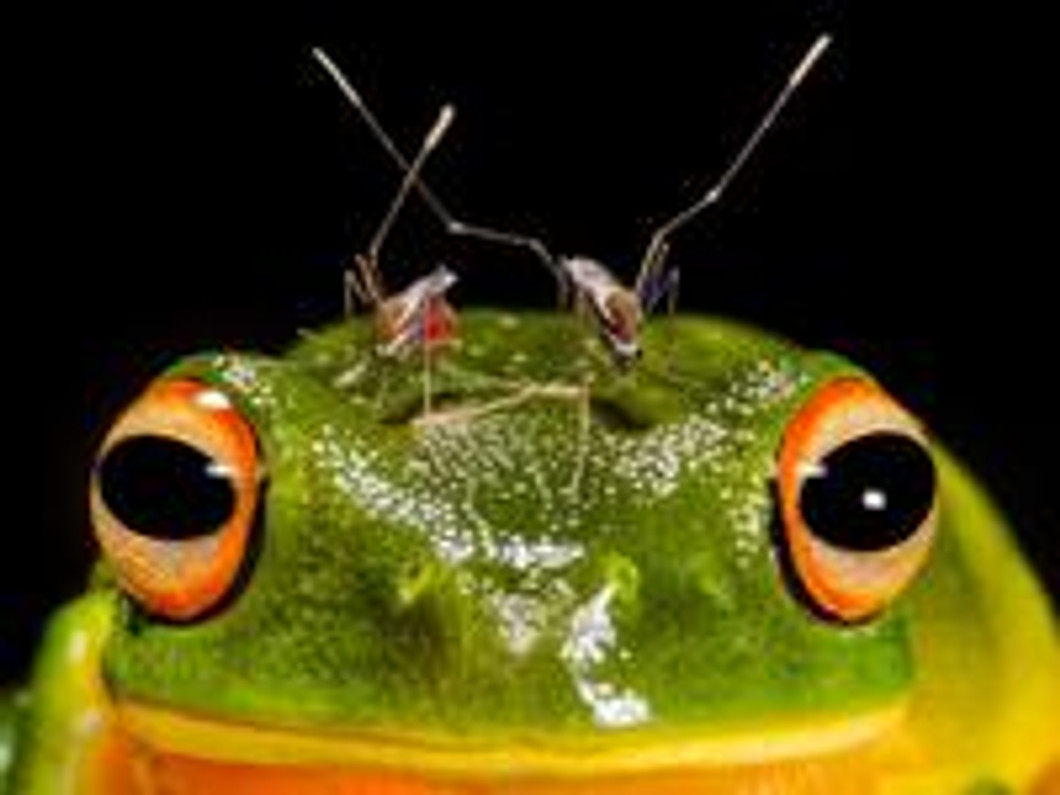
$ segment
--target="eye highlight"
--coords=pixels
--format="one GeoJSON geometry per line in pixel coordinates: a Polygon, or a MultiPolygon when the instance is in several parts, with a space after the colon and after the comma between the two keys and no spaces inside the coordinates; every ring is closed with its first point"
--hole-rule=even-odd
{"type": "Polygon", "coordinates": [[[94,532],[123,589],[149,612],[174,620],[192,620],[218,603],[232,587],[246,556],[258,500],[262,472],[254,430],[222,391],[196,381],[177,379],[154,383],[118,420],[102,444],[93,469],[90,503],[94,532]]]}
{"type": "Polygon", "coordinates": [[[905,589],[925,562],[935,536],[937,509],[937,476],[926,438],[920,426],[879,387],[864,379],[842,378],[826,384],[807,401],[785,430],[778,463],[780,510],[784,543],[799,583],[820,610],[840,620],[852,622],[866,619],[882,610],[905,589]]]}

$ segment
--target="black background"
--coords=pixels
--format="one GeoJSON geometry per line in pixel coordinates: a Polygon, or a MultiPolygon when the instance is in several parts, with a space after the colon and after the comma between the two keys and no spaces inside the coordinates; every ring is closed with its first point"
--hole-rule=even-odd
{"type": "MultiPolygon", "coordinates": [[[[64,11],[20,28],[7,103],[7,182],[14,199],[5,276],[7,484],[0,550],[0,678],[24,666],[45,612],[82,587],[92,550],[85,514],[85,480],[93,448],[113,416],[165,363],[204,347],[279,350],[298,332],[339,316],[341,270],[372,233],[399,175],[308,54],[321,44],[341,63],[405,151],[412,151],[444,101],[458,105],[458,120],[428,168],[429,181],[459,215],[541,236],[558,252],[591,254],[630,275],[653,227],[697,197],[735,151],[814,36],[831,29],[837,40],[718,209],[675,239],[673,259],[683,267],[682,307],[743,318],[812,346],[838,350],[870,368],[991,484],[1040,571],[1060,590],[1060,549],[1053,497],[1058,422],[1052,371],[1055,307],[1045,158],[1052,145],[1042,127],[1048,52],[1017,8],[907,14],[891,4],[743,2],[669,9],[657,4],[594,11],[506,5],[470,12],[445,4],[383,20],[372,5],[299,6],[297,11],[201,13],[173,9],[64,11]]],[[[555,288],[536,262],[518,252],[448,239],[415,201],[386,249],[387,275],[398,285],[442,260],[461,271],[456,302],[548,306],[555,288]]]]}

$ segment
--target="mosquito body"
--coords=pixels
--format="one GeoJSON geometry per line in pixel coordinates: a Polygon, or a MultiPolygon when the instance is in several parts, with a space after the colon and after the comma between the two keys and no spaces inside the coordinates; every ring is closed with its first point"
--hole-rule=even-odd
{"type": "Polygon", "coordinates": [[[400,292],[382,301],[375,309],[377,352],[385,356],[400,357],[418,349],[431,350],[452,342],[456,334],[456,315],[446,299],[446,294],[457,281],[457,276],[449,269],[443,265],[415,281],[400,292]]]}
{"type": "Polygon", "coordinates": [[[570,286],[567,291],[573,294],[576,309],[587,308],[595,324],[599,336],[619,364],[624,366],[640,357],[639,331],[643,323],[661,298],[675,299],[680,271],[673,269],[667,270],[638,290],[626,287],[602,263],[587,257],[562,257],[557,264],[570,286]]]}

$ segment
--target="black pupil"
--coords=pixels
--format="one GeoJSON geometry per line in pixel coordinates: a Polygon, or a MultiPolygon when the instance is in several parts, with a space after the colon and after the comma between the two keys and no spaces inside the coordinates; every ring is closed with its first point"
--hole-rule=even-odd
{"type": "Polygon", "coordinates": [[[216,530],[230,518],[235,506],[235,488],[227,471],[208,455],[190,444],[168,437],[145,435],[122,440],[109,449],[98,465],[97,475],[101,497],[111,512],[130,531],[160,540],[182,540],[208,534],[216,530]]]}
{"type": "Polygon", "coordinates": [[[936,475],[931,457],[922,444],[909,436],[890,432],[876,432],[848,442],[826,456],[817,470],[804,481],[800,498],[801,514],[815,536],[834,546],[855,551],[877,551],[891,547],[911,537],[929,514],[934,501],[936,475]]]}

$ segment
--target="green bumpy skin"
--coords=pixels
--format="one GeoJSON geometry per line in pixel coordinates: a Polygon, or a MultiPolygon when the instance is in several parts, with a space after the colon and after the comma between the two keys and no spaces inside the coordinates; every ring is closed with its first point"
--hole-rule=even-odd
{"type": "Polygon", "coordinates": [[[430,374],[433,408],[429,421],[416,421],[424,402],[422,365],[416,357],[401,363],[373,356],[368,326],[346,325],[308,337],[282,360],[223,353],[181,361],[168,375],[215,383],[236,401],[256,428],[267,473],[257,545],[243,587],[222,610],[203,622],[181,627],[152,621],[126,603],[104,657],[106,678],[117,692],[144,701],[269,725],[394,729],[432,735],[583,737],[598,729],[726,730],[762,721],[836,715],[891,702],[910,685],[912,671],[907,641],[896,613],[862,625],[842,627],[814,617],[785,584],[774,543],[773,475],[781,435],[793,411],[826,379],[860,373],[835,357],[811,354],[737,325],[707,319],[664,320],[647,331],[646,348],[664,352],[624,373],[586,341],[584,329],[570,316],[475,312],[462,317],[462,346],[441,356],[430,374]]]}

